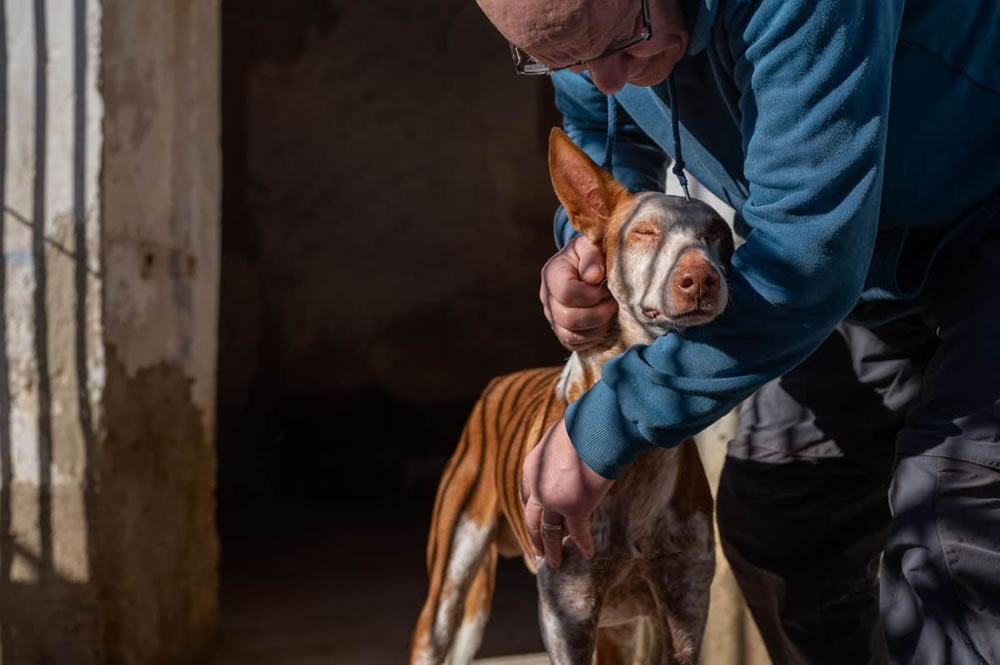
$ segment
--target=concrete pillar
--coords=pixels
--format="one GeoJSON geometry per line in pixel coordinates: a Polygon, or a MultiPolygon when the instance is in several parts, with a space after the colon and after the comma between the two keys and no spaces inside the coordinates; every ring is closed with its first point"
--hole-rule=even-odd
{"type": "Polygon", "coordinates": [[[0,660],[1,664],[190,663],[215,625],[218,556],[214,520],[214,381],[219,235],[218,0],[4,0],[0,5],[0,192],[4,204],[0,225],[0,491],[0,660]]]}

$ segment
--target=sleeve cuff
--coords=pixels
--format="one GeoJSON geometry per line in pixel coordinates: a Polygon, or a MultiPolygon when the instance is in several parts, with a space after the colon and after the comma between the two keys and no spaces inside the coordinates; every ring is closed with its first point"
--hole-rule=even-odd
{"type": "Polygon", "coordinates": [[[595,472],[606,478],[615,479],[622,468],[632,462],[637,455],[653,445],[642,436],[636,427],[623,416],[615,392],[600,380],[593,388],[568,407],[565,417],[567,429],[572,443],[583,461],[595,472]]]}

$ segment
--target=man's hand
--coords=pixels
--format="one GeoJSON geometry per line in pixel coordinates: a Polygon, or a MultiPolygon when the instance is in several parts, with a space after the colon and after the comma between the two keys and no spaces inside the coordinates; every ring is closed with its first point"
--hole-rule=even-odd
{"type": "Polygon", "coordinates": [[[566,535],[572,538],[586,558],[592,558],[594,550],[589,518],[615,481],[603,477],[592,470],[580,459],[569,437],[564,420],[561,419],[547,430],[541,441],[527,456],[524,463],[521,489],[527,527],[536,553],[545,556],[550,566],[557,567],[561,564],[563,540],[566,535]]]}
{"type": "Polygon", "coordinates": [[[581,351],[593,346],[605,339],[617,310],[617,304],[604,282],[605,274],[605,257],[598,247],[585,237],[578,236],[552,257],[542,268],[540,296],[545,315],[562,345],[572,351],[581,351]]]}

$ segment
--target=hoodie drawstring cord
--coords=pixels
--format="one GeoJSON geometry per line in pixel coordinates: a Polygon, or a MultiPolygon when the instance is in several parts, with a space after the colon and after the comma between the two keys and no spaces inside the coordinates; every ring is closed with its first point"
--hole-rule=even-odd
{"type": "MultiPolygon", "coordinates": [[[[678,97],[674,80],[672,74],[667,80],[667,88],[671,112],[671,119],[674,149],[674,160],[672,171],[684,193],[686,200],[691,201],[688,186],[688,181],[684,172],[685,165],[681,150],[678,97]]],[[[612,171],[613,154],[615,147],[617,124],[617,100],[614,94],[607,96],[607,133],[605,154],[602,166],[608,171],[612,171]]]]}
{"type": "Polygon", "coordinates": [[[671,119],[675,157],[672,171],[677,179],[684,193],[686,199],[689,203],[691,199],[688,188],[688,182],[684,170],[685,164],[682,156],[681,147],[679,116],[679,106],[675,83],[672,73],[667,82],[667,87],[669,100],[671,111],[671,119]]]}

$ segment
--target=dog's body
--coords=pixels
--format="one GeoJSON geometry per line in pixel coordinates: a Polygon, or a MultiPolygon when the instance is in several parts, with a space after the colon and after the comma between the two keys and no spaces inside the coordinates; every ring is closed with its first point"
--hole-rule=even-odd
{"type": "Polygon", "coordinates": [[[733,248],[728,228],[708,206],[658,194],[630,195],[559,133],[553,133],[550,160],[555,188],[577,228],[603,245],[608,261],[608,284],[620,304],[615,339],[597,349],[573,354],[565,367],[522,371],[492,380],[474,408],[439,487],[427,552],[431,588],[414,634],[410,665],[468,664],[478,648],[490,609],[498,554],[523,557],[528,567],[538,574],[540,624],[547,649],[555,665],[590,665],[596,652],[598,663],[694,663],[707,614],[709,589],[714,569],[712,499],[698,453],[690,439],[674,449],[651,448],[625,468],[591,519],[595,556],[588,561],[568,540],[562,566],[554,569],[535,557],[524,521],[520,490],[523,461],[549,426],[564,416],[566,406],[598,382],[604,362],[635,344],[647,344],[667,330],[707,322],[724,309],[726,293],[720,274],[733,248]],[[594,177],[604,200],[594,200],[594,177]]]}

